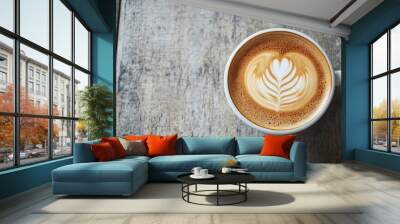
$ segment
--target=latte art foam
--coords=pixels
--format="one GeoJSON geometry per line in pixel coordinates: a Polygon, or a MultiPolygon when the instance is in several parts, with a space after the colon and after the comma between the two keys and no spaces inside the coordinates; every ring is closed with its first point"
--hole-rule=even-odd
{"type": "Polygon", "coordinates": [[[259,127],[264,131],[274,133],[294,133],[290,130],[299,130],[313,122],[325,111],[333,93],[333,73],[329,62],[326,56],[318,46],[298,33],[278,30],[280,31],[269,31],[255,35],[242,44],[234,53],[227,66],[226,75],[227,94],[240,118],[259,127]]]}
{"type": "Polygon", "coordinates": [[[316,70],[311,61],[302,55],[295,52],[282,55],[275,51],[264,52],[252,59],[249,63],[245,72],[245,82],[246,88],[253,100],[267,109],[278,111],[291,111],[296,110],[304,106],[312,97],[317,85],[316,74],[316,70]]]}

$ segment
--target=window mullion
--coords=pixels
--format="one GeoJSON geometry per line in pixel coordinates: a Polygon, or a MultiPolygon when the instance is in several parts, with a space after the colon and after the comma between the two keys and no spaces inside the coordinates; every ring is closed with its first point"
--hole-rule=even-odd
{"type": "MultiPolygon", "coordinates": [[[[71,41],[71,47],[72,45],[71,52],[71,59],[74,66],[71,67],[71,87],[72,95],[71,99],[72,103],[71,108],[71,117],[75,118],[75,23],[74,19],[75,17],[75,13],[73,10],[71,16],[72,29],[71,36],[72,36],[71,41]]],[[[75,136],[75,131],[76,121],[74,120],[71,125],[72,125],[71,136],[71,145],[72,155],[74,154],[75,136]]]]}
{"type": "Polygon", "coordinates": [[[373,149],[374,134],[373,129],[374,120],[373,109],[373,90],[374,92],[373,84],[373,80],[370,80],[370,100],[369,98],[370,104],[370,120],[370,148],[373,149]]]}
{"type": "Polygon", "coordinates": [[[87,45],[88,49],[87,48],[88,52],[87,58],[88,62],[88,69],[89,71],[93,70],[91,68],[90,53],[90,50],[91,36],[89,32],[88,33],[88,47],[87,45]]]}
{"type": "MultiPolygon", "coordinates": [[[[48,123],[48,145],[49,159],[53,159],[53,124],[52,120],[53,112],[53,91],[52,93],[53,87],[53,59],[52,55],[49,55],[49,62],[48,81],[49,85],[48,86],[48,90],[49,108],[48,112],[50,117],[49,116],[48,123]]],[[[50,52],[53,52],[53,0],[49,0],[49,48],[50,52]]]]}
{"type": "MultiPolygon", "coordinates": [[[[387,99],[387,108],[388,112],[387,113],[388,118],[390,118],[392,117],[391,108],[391,75],[390,72],[387,76],[387,99]]],[[[390,48],[391,50],[390,43],[390,30],[388,30],[387,35],[387,71],[391,70],[390,69],[390,48]]],[[[388,152],[391,152],[391,146],[392,142],[391,137],[391,121],[390,119],[387,123],[387,136],[388,144],[388,152]]]]}
{"type": "MultiPolygon", "coordinates": [[[[20,45],[19,41],[16,37],[14,40],[14,61],[13,65],[14,77],[14,113],[20,113],[20,107],[19,103],[20,97],[20,81],[19,77],[20,69],[20,45]]],[[[19,117],[14,116],[14,127],[13,131],[14,149],[14,165],[19,167],[20,163],[20,152],[19,154],[20,144],[19,139],[20,133],[20,121],[19,117]]],[[[20,1],[16,0],[14,2],[14,29],[17,35],[19,35],[20,28],[19,30],[20,22],[19,17],[20,1]]]]}
{"type": "Polygon", "coordinates": [[[370,52],[369,59],[370,65],[369,70],[370,68],[369,74],[370,72],[369,83],[370,90],[369,93],[369,117],[370,115],[369,130],[370,134],[369,135],[369,139],[370,149],[373,149],[373,140],[374,142],[373,135],[373,123],[372,118],[373,120],[373,103],[372,105],[373,97],[373,78],[372,80],[373,72],[373,65],[372,61],[373,53],[373,49],[372,45],[369,46],[370,52]]]}

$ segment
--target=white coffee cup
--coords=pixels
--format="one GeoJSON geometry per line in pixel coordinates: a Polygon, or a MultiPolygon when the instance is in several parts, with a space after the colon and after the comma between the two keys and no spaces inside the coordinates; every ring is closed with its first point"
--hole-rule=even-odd
{"type": "Polygon", "coordinates": [[[231,168],[227,167],[222,167],[222,168],[221,172],[224,173],[229,173],[233,170],[231,168]]]}
{"type": "Polygon", "coordinates": [[[200,176],[207,176],[208,174],[208,169],[201,169],[200,172],[200,176]]]}
{"type": "MultiPolygon", "coordinates": [[[[229,58],[224,70],[224,90],[227,101],[234,114],[246,124],[253,128],[257,129],[268,134],[278,135],[298,133],[308,128],[319,120],[328,108],[333,97],[335,85],[335,74],[333,71],[331,63],[327,55],[321,47],[312,39],[305,34],[294,30],[283,28],[274,28],[260,31],[249,36],[238,45],[229,58]],[[263,44],[271,38],[273,39],[279,36],[284,37],[296,36],[296,40],[304,46],[309,46],[313,48],[311,57],[296,51],[297,56],[297,52],[307,58],[313,58],[319,55],[317,60],[322,59],[326,59],[318,63],[324,71],[324,76],[327,82],[316,89],[313,94],[319,99],[309,107],[310,104],[303,104],[303,106],[294,106],[290,108],[291,113],[295,114],[297,107],[301,108],[299,112],[310,110],[310,113],[302,113],[297,122],[289,122],[284,110],[265,109],[273,114],[277,114],[278,121],[272,122],[275,125],[269,125],[264,123],[264,118],[270,116],[261,116],[263,119],[259,120],[253,117],[254,113],[261,113],[265,105],[267,109],[269,104],[264,102],[262,106],[252,107],[247,105],[252,105],[257,103],[247,103],[247,98],[253,100],[257,98],[259,102],[264,100],[264,94],[258,95],[259,91],[248,90],[246,93],[241,93],[241,89],[248,89],[247,83],[257,84],[259,81],[252,82],[254,74],[251,72],[247,73],[252,75],[247,76],[245,71],[240,72],[241,79],[247,81],[237,82],[236,75],[240,73],[235,69],[242,64],[260,60],[259,53],[253,55],[253,59],[247,55],[251,50],[260,45],[260,42],[263,44]],[[240,88],[234,86],[230,86],[230,80],[234,80],[240,88]],[[278,126],[283,118],[282,124],[288,124],[286,125],[278,126]],[[244,97],[237,97],[239,94],[244,97]],[[246,55],[247,59],[241,55],[246,55]],[[258,40],[266,40],[264,42],[258,40]],[[258,120],[256,123],[254,119],[258,120]],[[240,109],[245,108],[246,110],[240,109]]],[[[313,95],[303,92],[299,95],[294,94],[288,95],[284,95],[286,101],[295,104],[297,103],[308,102],[304,97],[313,95]],[[301,96],[295,100],[289,101],[287,97],[292,95],[301,96]]],[[[311,81],[307,81],[308,84],[303,87],[297,87],[301,85],[287,85],[302,91],[311,90],[308,85],[314,83],[311,81]]],[[[271,57],[270,62],[278,62],[283,59],[274,59],[271,57]]],[[[262,52],[276,52],[267,48],[262,52]]],[[[295,63],[289,62],[290,66],[296,67],[295,63]]],[[[289,54],[285,54],[286,60],[290,59],[289,54]]],[[[306,66],[302,59],[300,66],[306,66]]],[[[271,103],[275,106],[282,103],[271,103]]],[[[272,97],[280,102],[279,98],[272,97]]],[[[272,74],[270,70],[266,74],[272,74]]],[[[291,90],[284,92],[291,93],[291,90]]],[[[301,79],[291,79],[295,81],[301,79]]],[[[270,87],[274,89],[280,87],[270,87]]],[[[264,81],[261,77],[259,80],[264,81]]],[[[319,77],[319,72],[316,73],[319,77]]],[[[280,69],[285,66],[279,67],[280,69]]]]}
{"type": "Polygon", "coordinates": [[[198,176],[202,174],[200,173],[202,169],[202,167],[194,167],[195,168],[192,168],[191,172],[195,175],[197,175],[198,176]]]}

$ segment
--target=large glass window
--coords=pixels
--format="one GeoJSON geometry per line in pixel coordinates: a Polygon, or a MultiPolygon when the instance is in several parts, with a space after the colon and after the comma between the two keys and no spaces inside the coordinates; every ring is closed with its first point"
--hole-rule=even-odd
{"type": "Polygon", "coordinates": [[[44,54],[25,45],[21,43],[20,47],[21,51],[20,52],[20,112],[24,114],[47,115],[49,106],[49,100],[47,92],[49,84],[48,77],[48,65],[49,59],[48,55],[44,54]],[[36,85],[36,90],[33,94],[29,94],[29,82],[27,78],[28,76],[27,72],[29,67],[33,67],[36,71],[37,77],[35,81],[36,85]],[[31,101],[40,102],[39,104],[33,104],[31,101]]]}
{"type": "Polygon", "coordinates": [[[386,118],[387,116],[387,78],[386,76],[378,78],[374,79],[373,78],[372,84],[374,88],[375,91],[372,92],[372,97],[373,111],[372,118],[377,119],[382,118],[386,118]]]}
{"type": "Polygon", "coordinates": [[[86,69],[90,68],[89,67],[89,33],[87,30],[77,18],[75,18],[75,63],[86,69]]]}
{"type": "Polygon", "coordinates": [[[72,17],[72,12],[59,0],[53,0],[53,10],[54,8],[53,15],[53,48],[54,52],[70,60],[71,60],[71,56],[72,50],[71,52],[72,42],[71,43],[72,35],[72,25],[71,21],[72,17]]]}
{"type": "Polygon", "coordinates": [[[80,110],[79,105],[79,94],[86,86],[90,85],[90,33],[84,24],[63,0],[19,0],[17,5],[14,0],[0,0],[0,27],[5,29],[0,29],[0,170],[6,169],[72,155],[74,142],[78,139],[83,140],[87,138],[86,124],[79,120],[80,110]],[[13,23],[20,20],[18,24],[13,23]],[[20,18],[16,18],[19,14],[20,18]]]}
{"type": "Polygon", "coordinates": [[[399,68],[400,66],[400,24],[391,30],[391,45],[390,43],[391,49],[391,69],[399,68]]]}
{"type": "Polygon", "coordinates": [[[400,25],[397,25],[382,35],[370,45],[371,59],[371,76],[370,80],[371,90],[371,149],[396,153],[400,153],[400,67],[400,25]]]}
{"type": "Polygon", "coordinates": [[[53,114],[57,116],[66,117],[72,117],[72,72],[71,66],[65,64],[59,61],[54,59],[53,62],[53,114]]]}
{"type": "Polygon", "coordinates": [[[13,64],[13,60],[14,54],[13,56],[14,45],[13,40],[7,37],[0,34],[0,112],[14,112],[14,81],[13,64]]]}
{"type": "Polygon", "coordinates": [[[374,76],[378,75],[387,71],[387,34],[385,34],[377,40],[372,44],[372,53],[373,51],[372,58],[372,65],[373,63],[372,69],[373,73],[371,74],[374,76]]]}
{"type": "Polygon", "coordinates": [[[14,134],[13,117],[9,116],[1,116],[0,114],[0,137],[1,135],[0,142],[0,169],[10,168],[14,165],[14,161],[13,142],[14,134]]]}
{"type": "Polygon", "coordinates": [[[67,120],[55,119],[57,120],[53,120],[53,140],[52,138],[53,144],[53,157],[58,157],[62,156],[69,155],[72,153],[72,122],[71,120],[67,120]]]}
{"type": "Polygon", "coordinates": [[[19,149],[20,163],[25,164],[32,163],[48,159],[49,157],[48,132],[49,131],[48,124],[49,120],[44,118],[21,117],[20,120],[20,137],[19,142],[20,146],[19,149]]]}
{"type": "Polygon", "coordinates": [[[14,0],[1,0],[0,3],[0,26],[11,31],[15,30],[14,29],[14,25],[13,21],[14,15],[14,0]]]}
{"type": "Polygon", "coordinates": [[[82,72],[78,70],[75,70],[75,117],[80,117],[81,112],[81,108],[79,107],[80,103],[81,92],[89,85],[89,74],[82,72]]]}
{"type": "Polygon", "coordinates": [[[27,39],[43,47],[48,48],[49,46],[49,13],[47,13],[49,10],[49,0],[20,0],[20,34],[27,39]]]}

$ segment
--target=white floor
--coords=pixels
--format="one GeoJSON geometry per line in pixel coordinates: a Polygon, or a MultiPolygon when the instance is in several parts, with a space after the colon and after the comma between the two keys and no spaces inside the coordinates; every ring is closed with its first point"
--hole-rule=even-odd
{"type": "MultiPolygon", "coordinates": [[[[300,214],[188,214],[162,214],[158,213],[150,214],[130,214],[126,213],[116,214],[49,214],[37,213],[44,205],[54,202],[55,198],[52,194],[48,185],[0,202],[0,223],[23,223],[36,224],[41,223],[45,224],[54,223],[112,223],[121,224],[136,223],[145,224],[150,223],[154,224],[159,223],[165,224],[194,223],[205,224],[210,223],[214,224],[223,223],[236,224],[241,223],[245,224],[260,223],[360,223],[376,223],[383,224],[400,223],[400,174],[389,172],[359,164],[348,163],[344,164],[314,164],[310,166],[309,177],[307,184],[315,184],[325,188],[328,192],[336,195],[350,204],[364,204],[360,213],[317,213],[313,212],[300,214]]],[[[322,203],[315,196],[315,204],[322,203]]]]}

